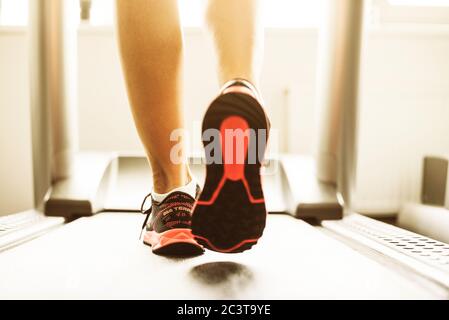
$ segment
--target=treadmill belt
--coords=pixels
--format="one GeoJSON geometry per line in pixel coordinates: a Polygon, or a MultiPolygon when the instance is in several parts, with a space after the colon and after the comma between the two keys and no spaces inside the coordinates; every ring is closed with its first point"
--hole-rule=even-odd
{"type": "Polygon", "coordinates": [[[304,222],[285,215],[269,215],[264,236],[252,250],[239,254],[228,255],[207,251],[204,255],[189,259],[180,259],[157,256],[138,239],[142,216],[134,213],[109,212],[90,217],[78,219],[34,240],[0,254],[0,298],[79,299],[114,299],[118,298],[135,299],[213,299],[218,298],[241,299],[344,299],[348,298],[361,299],[426,299],[447,297],[390,268],[374,261],[304,222]]]}

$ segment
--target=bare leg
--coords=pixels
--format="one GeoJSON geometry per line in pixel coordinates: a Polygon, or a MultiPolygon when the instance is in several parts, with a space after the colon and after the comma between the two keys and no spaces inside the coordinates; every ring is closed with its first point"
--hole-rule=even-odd
{"type": "Polygon", "coordinates": [[[190,179],[189,170],[185,160],[180,164],[173,163],[170,158],[171,149],[180,141],[170,141],[170,135],[174,129],[182,128],[181,87],[182,37],[176,0],[116,0],[119,43],[123,68],[131,107],[138,133],[144,146],[153,171],[154,185],[154,191],[158,193],[165,193],[177,187],[187,184],[190,179]]]}
{"type": "Polygon", "coordinates": [[[257,85],[261,69],[261,65],[263,52],[263,28],[260,22],[259,0],[209,0],[209,4],[206,15],[207,23],[214,39],[219,65],[219,79],[222,84],[234,78],[243,78],[257,85]]]}

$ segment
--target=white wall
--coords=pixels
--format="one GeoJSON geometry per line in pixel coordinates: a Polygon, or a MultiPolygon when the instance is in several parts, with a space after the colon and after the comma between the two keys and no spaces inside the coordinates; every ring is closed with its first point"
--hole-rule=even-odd
{"type": "Polygon", "coordinates": [[[422,159],[424,155],[447,153],[449,149],[449,35],[448,29],[421,29],[401,28],[379,30],[372,32],[366,44],[364,61],[359,124],[359,148],[356,195],[355,199],[360,210],[371,212],[395,212],[402,201],[419,201],[421,183],[422,159]]]}
{"type": "Polygon", "coordinates": [[[12,29],[3,28],[0,32],[0,215],[25,210],[33,206],[31,147],[30,142],[31,137],[28,86],[28,80],[27,47],[23,32],[12,29]]]}
{"type": "MultiPolygon", "coordinates": [[[[422,155],[429,153],[449,152],[449,62],[449,30],[443,28],[417,29],[409,27],[404,29],[371,30],[367,38],[362,69],[362,83],[359,122],[360,131],[357,182],[355,201],[358,209],[371,212],[394,212],[403,200],[419,200],[422,155]]],[[[267,30],[265,60],[261,87],[274,128],[280,131],[280,147],[282,151],[313,154],[315,123],[314,117],[316,52],[317,36],[315,30],[267,30]]],[[[80,146],[82,150],[101,150],[142,151],[132,122],[120,69],[112,28],[80,29],[79,46],[79,94],[80,146]]],[[[25,32],[9,33],[0,28],[0,84],[1,88],[0,151],[9,155],[0,160],[0,171],[5,177],[0,185],[0,214],[31,205],[31,175],[26,65],[27,59],[25,32]],[[8,184],[13,177],[21,180],[21,187],[13,191],[8,184]],[[14,136],[21,141],[20,147],[4,137],[14,136]],[[21,168],[20,176],[10,170],[11,163],[21,168]],[[8,201],[15,197],[18,201],[8,201]]],[[[217,90],[212,50],[202,31],[191,29],[186,31],[185,46],[184,98],[187,128],[198,127],[205,109],[217,90]]]]}

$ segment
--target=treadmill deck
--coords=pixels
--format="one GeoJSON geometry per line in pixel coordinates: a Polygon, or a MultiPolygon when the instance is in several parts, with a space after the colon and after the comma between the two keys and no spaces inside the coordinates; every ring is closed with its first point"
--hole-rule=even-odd
{"type": "Polygon", "coordinates": [[[82,218],[58,228],[36,239],[0,254],[0,299],[221,299],[431,299],[448,297],[389,267],[371,259],[300,220],[284,215],[269,215],[264,235],[254,249],[238,254],[224,254],[208,251],[202,256],[185,259],[167,258],[152,254],[151,249],[139,241],[139,231],[143,216],[133,213],[107,212],[92,217],[82,218]]]}

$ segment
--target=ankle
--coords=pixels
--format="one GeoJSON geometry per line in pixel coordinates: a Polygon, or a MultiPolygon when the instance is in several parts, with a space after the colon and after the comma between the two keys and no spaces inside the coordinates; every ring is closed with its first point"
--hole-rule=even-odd
{"type": "Polygon", "coordinates": [[[190,172],[187,167],[183,169],[168,173],[154,172],[153,175],[153,188],[154,192],[162,194],[166,193],[176,188],[187,185],[192,179],[190,172]]]}

